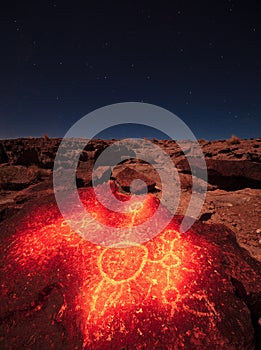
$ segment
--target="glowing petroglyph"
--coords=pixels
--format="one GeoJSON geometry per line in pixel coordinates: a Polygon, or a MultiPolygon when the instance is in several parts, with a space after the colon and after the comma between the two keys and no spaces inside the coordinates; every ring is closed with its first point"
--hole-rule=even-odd
{"type": "Polygon", "coordinates": [[[104,316],[105,312],[111,307],[123,307],[129,305],[134,305],[142,300],[134,297],[138,293],[142,294],[143,304],[152,300],[158,300],[171,308],[171,317],[178,308],[177,304],[182,303],[184,309],[198,316],[202,316],[209,317],[218,315],[213,305],[213,303],[209,302],[207,294],[193,293],[192,294],[188,284],[196,282],[189,279],[190,273],[195,271],[182,263],[186,257],[189,264],[191,256],[189,251],[186,253],[182,252],[182,244],[179,244],[181,238],[179,233],[174,230],[166,230],[160,237],[157,242],[151,242],[141,246],[121,249],[116,249],[110,248],[102,250],[97,260],[100,276],[100,281],[93,293],[92,301],[87,318],[88,320],[92,317],[98,319],[104,316]],[[180,286],[187,282],[187,292],[180,293],[180,286]],[[198,304],[201,305],[199,309],[198,304]]]}
{"type": "MultiPolygon", "coordinates": [[[[181,329],[188,331],[199,318],[201,326],[206,332],[220,320],[220,310],[216,310],[216,286],[222,282],[212,263],[213,257],[217,255],[216,248],[194,234],[180,234],[174,221],[156,237],[145,244],[121,248],[113,247],[103,247],[90,243],[74,233],[53,206],[38,208],[27,222],[17,230],[16,235],[9,246],[6,274],[13,274],[14,286],[5,285],[6,290],[14,289],[21,279],[26,276],[28,286],[34,283],[35,276],[41,275],[38,288],[42,289],[50,278],[55,283],[58,278],[64,301],[57,316],[70,331],[73,337],[72,323],[81,329],[84,349],[109,349],[129,344],[144,344],[144,335],[148,344],[157,344],[158,338],[171,343],[174,338],[179,347],[185,340],[186,336],[181,329]]],[[[82,191],[81,199],[91,214],[113,225],[135,225],[153,212],[157,206],[157,200],[151,195],[147,196],[138,209],[131,208],[131,214],[121,214],[108,211],[92,198],[94,192],[90,189],[82,191]]],[[[99,224],[90,227],[94,234],[106,235],[106,231],[99,231],[99,224]]],[[[124,197],[126,209],[129,201],[124,197]]]]}

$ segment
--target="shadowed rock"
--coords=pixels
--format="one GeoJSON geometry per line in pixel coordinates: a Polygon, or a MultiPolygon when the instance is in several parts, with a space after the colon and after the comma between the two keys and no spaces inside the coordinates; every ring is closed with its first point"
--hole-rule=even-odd
{"type": "Polygon", "coordinates": [[[27,168],[23,166],[6,166],[8,167],[4,167],[0,168],[0,189],[7,190],[18,191],[23,189],[31,185],[38,180],[39,180],[40,174],[37,167],[33,167],[27,168]]]}
{"type": "Polygon", "coordinates": [[[0,164],[5,163],[9,162],[8,161],[8,157],[4,148],[1,142],[0,145],[0,164]]]}
{"type": "Polygon", "coordinates": [[[123,170],[118,173],[116,178],[117,182],[122,189],[127,192],[130,192],[130,188],[131,184],[134,180],[141,180],[141,183],[137,186],[135,188],[135,193],[144,193],[148,191],[152,193],[155,189],[156,182],[149,178],[141,172],[137,171],[132,168],[126,166],[123,170]]]}

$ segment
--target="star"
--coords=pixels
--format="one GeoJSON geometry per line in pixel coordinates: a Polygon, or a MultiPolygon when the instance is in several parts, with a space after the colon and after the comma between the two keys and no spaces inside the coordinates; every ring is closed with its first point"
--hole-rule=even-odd
{"type": "Polygon", "coordinates": [[[102,44],[102,48],[105,49],[109,48],[110,44],[108,41],[106,41],[102,44]]]}

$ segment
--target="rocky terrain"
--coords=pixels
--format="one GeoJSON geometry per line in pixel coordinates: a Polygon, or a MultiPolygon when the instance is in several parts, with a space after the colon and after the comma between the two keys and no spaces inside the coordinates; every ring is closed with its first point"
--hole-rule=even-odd
{"type": "MultiPolygon", "coordinates": [[[[208,172],[208,190],[205,202],[199,218],[202,222],[224,224],[235,232],[239,244],[248,250],[253,257],[261,262],[261,138],[246,140],[231,138],[230,140],[212,141],[199,140],[206,160],[208,172]]],[[[57,139],[50,139],[46,138],[5,140],[0,141],[0,222],[20,211],[26,203],[40,198],[53,192],[52,183],[52,173],[55,156],[61,140],[57,139]]],[[[130,184],[133,179],[139,178],[146,182],[148,191],[159,197],[161,196],[161,182],[159,176],[154,168],[157,164],[157,153],[149,148],[144,152],[150,157],[148,163],[132,158],[113,168],[111,161],[107,158],[99,167],[95,174],[97,183],[103,183],[110,175],[116,182],[120,190],[128,193],[130,189],[130,184]]],[[[177,214],[185,215],[191,195],[192,180],[189,165],[185,158],[194,145],[183,140],[182,149],[173,141],[161,140],[152,140],[154,144],[160,147],[170,156],[178,170],[181,190],[181,196],[177,214]]],[[[79,148],[83,149],[77,169],[77,188],[92,186],[92,174],[93,164],[106,147],[116,141],[93,140],[86,145],[86,141],[79,142],[79,148]]],[[[134,149],[138,155],[139,144],[134,141],[125,149],[121,148],[121,153],[130,157],[135,157],[134,149]]],[[[75,142],[68,140],[68,148],[75,147],[75,142]]],[[[172,197],[171,187],[168,198],[172,197]]],[[[141,185],[140,192],[144,191],[141,185]]],[[[70,167],[69,161],[65,159],[70,167]]]]}
{"type": "MultiPolygon", "coordinates": [[[[61,139],[36,138],[0,141],[0,260],[1,286],[0,321],[0,347],[4,349],[130,349],[134,347],[138,349],[195,349],[258,350],[261,345],[261,237],[261,139],[242,140],[235,137],[222,141],[199,141],[205,157],[208,173],[207,179],[203,176],[202,165],[196,157],[192,176],[188,156],[195,151],[195,143],[187,141],[177,142],[164,140],[151,140],[166,153],[176,167],[178,176],[175,180],[175,185],[164,190],[167,194],[166,207],[171,210],[176,186],[180,187],[180,200],[175,218],[163,233],[139,247],[134,247],[128,257],[128,250],[109,249],[100,248],[81,238],[68,228],[60,214],[54,198],[53,183],[53,171],[54,161],[61,139]],[[206,199],[198,219],[187,234],[177,234],[181,220],[186,213],[193,192],[200,192],[204,185],[207,189],[206,199]]],[[[130,141],[113,152],[123,160],[115,167],[114,157],[104,157],[92,177],[95,162],[106,148],[113,145],[116,140],[92,140],[86,146],[86,140],[76,140],[68,139],[60,161],[63,174],[61,188],[66,191],[72,184],[66,182],[66,175],[72,165],[75,154],[80,155],[76,175],[76,182],[80,196],[88,209],[106,225],[113,226],[119,223],[138,223],[157,207],[158,199],[162,198],[162,183],[157,169],[164,168],[166,179],[171,176],[172,170],[162,163],[163,156],[149,143],[141,147],[137,140],[130,141]],[[105,184],[108,180],[115,195],[125,201],[133,188],[131,182],[136,179],[142,180],[134,190],[137,202],[146,192],[150,193],[147,202],[131,217],[111,213],[94,200],[92,189],[93,182],[106,194],[105,184]],[[145,153],[146,161],[141,159],[145,153]]],[[[95,227],[91,234],[109,238],[107,233],[95,227]]],[[[164,208],[160,220],[170,212],[164,208]]]]}
{"type": "MultiPolygon", "coordinates": [[[[108,247],[115,236],[110,236],[108,227],[127,226],[137,227],[139,233],[133,237],[147,237],[149,232],[140,225],[158,208],[158,199],[151,193],[145,199],[140,195],[134,195],[135,202],[142,205],[131,214],[128,209],[130,205],[126,195],[116,191],[114,195],[124,203],[124,214],[116,213],[104,208],[94,197],[93,187],[79,189],[80,198],[88,211],[95,219],[95,225],[90,219],[84,220],[87,236],[86,240],[75,234],[61,216],[53,194],[43,196],[32,202],[27,202],[19,212],[4,220],[0,225],[1,238],[0,247],[1,296],[0,303],[0,349],[30,349],[127,350],[131,349],[162,350],[203,350],[260,350],[261,286],[261,264],[250,256],[246,250],[239,247],[233,232],[221,224],[210,224],[195,222],[193,229],[180,235],[179,228],[182,217],[176,216],[160,234],[140,245],[122,248],[108,247]],[[106,242],[105,246],[91,243],[93,237],[106,242]],[[96,220],[100,220],[105,226],[98,226],[96,220]]],[[[169,211],[164,207],[160,210],[158,224],[169,215],[169,211]]],[[[104,197],[107,192],[104,184],[96,187],[104,197]]],[[[78,207],[70,209],[77,219],[78,207]]],[[[128,234],[132,235],[134,231],[128,230],[128,234]]]]}

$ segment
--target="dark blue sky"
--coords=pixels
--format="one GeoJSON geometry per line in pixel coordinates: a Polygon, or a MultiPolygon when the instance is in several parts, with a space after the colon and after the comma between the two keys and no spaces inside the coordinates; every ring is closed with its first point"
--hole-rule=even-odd
{"type": "MultiPolygon", "coordinates": [[[[41,136],[45,133],[51,137],[62,137],[74,122],[94,109],[117,102],[140,101],[155,104],[168,109],[184,120],[198,138],[213,139],[228,138],[233,133],[240,137],[248,138],[261,136],[261,26],[260,22],[261,6],[259,1],[169,1],[165,2],[137,1],[112,2],[107,1],[12,1],[1,4],[0,19],[0,37],[1,41],[0,70],[0,138],[41,136]]],[[[132,129],[135,137],[158,135],[142,128],[121,127],[103,135],[110,137],[132,136],[132,129]]]]}

